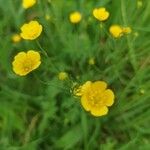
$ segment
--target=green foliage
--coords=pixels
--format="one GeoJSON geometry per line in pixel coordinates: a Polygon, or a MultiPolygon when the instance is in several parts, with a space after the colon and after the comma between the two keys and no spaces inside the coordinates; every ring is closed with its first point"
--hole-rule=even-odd
{"type": "Polygon", "coordinates": [[[0,15],[1,19],[0,24],[0,116],[0,150],[51,150],[67,149],[76,150],[80,149],[91,150],[115,150],[113,149],[126,150],[134,149],[141,150],[150,150],[150,130],[149,126],[150,120],[150,105],[149,101],[150,97],[150,66],[149,68],[150,60],[150,33],[150,0],[143,0],[143,7],[137,8],[137,0],[42,0],[38,0],[37,4],[28,10],[23,10],[20,0],[0,0],[0,15]],[[102,117],[96,118],[83,110],[78,99],[74,97],[71,91],[75,83],[80,84],[88,80],[94,81],[97,80],[103,80],[107,82],[115,92],[116,97],[115,104],[111,107],[108,115],[102,117]],[[11,63],[14,56],[17,52],[29,50],[34,49],[39,51],[42,56],[42,63],[39,69],[24,77],[19,77],[13,73],[11,63]],[[22,41],[16,44],[11,41],[12,34],[20,32],[20,26],[31,19],[37,20],[43,25],[44,31],[38,40],[32,41],[22,41]],[[109,26],[113,24],[119,24],[123,26],[130,26],[133,30],[131,34],[118,39],[112,38],[109,33],[109,26]],[[110,18],[104,23],[101,29],[100,24],[92,15],[93,8],[103,6],[109,10],[110,14],[110,18]],[[80,11],[84,17],[79,24],[74,25],[69,22],[69,14],[76,10],[80,11]],[[69,80],[63,81],[59,81],[57,76],[60,71],[66,71],[69,75],[69,80]],[[95,57],[96,64],[91,66],[87,63],[90,57],[95,57]],[[45,19],[46,14],[50,16],[50,20],[45,19]],[[49,57],[45,57],[45,53],[41,50],[44,49],[49,57]]]}

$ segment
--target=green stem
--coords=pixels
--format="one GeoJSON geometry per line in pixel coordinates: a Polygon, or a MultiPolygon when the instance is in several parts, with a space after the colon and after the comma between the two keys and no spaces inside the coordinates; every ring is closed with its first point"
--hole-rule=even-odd
{"type": "MultiPolygon", "coordinates": [[[[137,62],[135,56],[133,45],[133,43],[131,41],[131,37],[129,34],[127,37],[126,35],[128,47],[129,49],[129,55],[131,62],[132,65],[135,71],[137,70],[137,62]]],[[[127,26],[128,24],[127,20],[126,11],[124,0],[121,0],[121,11],[124,25],[127,26]]]]}
{"type": "Polygon", "coordinates": [[[46,51],[44,50],[39,42],[39,41],[36,40],[36,43],[37,45],[46,57],[49,58],[49,57],[46,51]]]}

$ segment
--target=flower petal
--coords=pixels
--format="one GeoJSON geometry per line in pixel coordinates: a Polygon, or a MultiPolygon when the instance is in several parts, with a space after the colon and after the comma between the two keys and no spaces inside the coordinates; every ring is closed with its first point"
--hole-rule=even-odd
{"type": "Polygon", "coordinates": [[[86,96],[82,96],[81,99],[81,103],[83,107],[86,111],[89,111],[90,109],[90,105],[86,96]]]}
{"type": "Polygon", "coordinates": [[[40,58],[40,54],[38,52],[31,50],[30,49],[27,53],[28,60],[29,59],[32,63],[32,70],[36,69],[38,66],[39,68],[39,66],[41,63],[40,58]]]}
{"type": "Polygon", "coordinates": [[[106,115],[108,112],[108,108],[105,106],[103,106],[99,108],[98,107],[94,107],[91,109],[91,113],[92,115],[97,117],[100,116],[106,115]]]}
{"type": "Polygon", "coordinates": [[[104,91],[107,87],[107,83],[103,81],[97,81],[93,83],[92,86],[93,92],[95,90],[104,91]]]}
{"type": "Polygon", "coordinates": [[[108,106],[112,106],[114,102],[114,98],[115,98],[113,91],[109,89],[107,89],[104,93],[103,97],[104,99],[103,100],[107,107],[108,106]]]}

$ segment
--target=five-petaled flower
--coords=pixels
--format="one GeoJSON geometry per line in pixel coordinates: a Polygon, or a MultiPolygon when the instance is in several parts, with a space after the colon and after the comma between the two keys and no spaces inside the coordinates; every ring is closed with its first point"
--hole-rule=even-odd
{"type": "Polygon", "coordinates": [[[114,102],[114,98],[115,98],[113,91],[111,89],[107,89],[107,83],[103,81],[94,81],[96,82],[87,81],[86,83],[82,85],[76,90],[74,94],[81,97],[81,103],[83,107],[86,111],[90,111],[91,114],[98,117],[98,116],[102,116],[107,114],[108,112],[108,107],[112,106],[114,102]]]}
{"type": "Polygon", "coordinates": [[[106,9],[107,8],[101,7],[99,8],[95,8],[93,11],[93,16],[100,21],[104,21],[107,20],[110,14],[109,13],[106,9]]]}
{"type": "Polygon", "coordinates": [[[21,28],[21,34],[20,34],[23,39],[28,40],[33,40],[40,36],[40,35],[42,31],[42,25],[41,25],[36,21],[31,21],[28,23],[24,24],[21,28]]]}
{"type": "Polygon", "coordinates": [[[22,0],[22,7],[25,9],[27,9],[31,7],[36,4],[36,0],[22,0]]]}
{"type": "Polygon", "coordinates": [[[40,56],[39,52],[37,52],[33,50],[29,50],[26,54],[26,52],[20,52],[14,57],[14,61],[12,62],[13,68],[13,70],[17,75],[24,76],[26,75],[37,68],[38,68],[41,63],[40,56]]]}
{"type": "Polygon", "coordinates": [[[69,17],[71,23],[76,24],[80,22],[82,18],[82,16],[80,12],[76,11],[72,13],[71,13],[69,17]]]}
{"type": "Polygon", "coordinates": [[[109,31],[113,37],[118,38],[119,38],[123,35],[123,31],[121,26],[119,25],[112,25],[111,27],[110,25],[109,31]]]}

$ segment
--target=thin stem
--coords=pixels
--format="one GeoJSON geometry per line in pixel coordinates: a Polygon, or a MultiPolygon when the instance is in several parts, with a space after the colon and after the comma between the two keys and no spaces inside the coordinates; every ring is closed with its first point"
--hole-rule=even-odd
{"type": "MultiPolygon", "coordinates": [[[[131,40],[131,38],[129,34],[127,37],[126,35],[127,41],[127,42],[129,49],[129,56],[131,61],[132,67],[133,65],[134,70],[137,70],[137,62],[135,56],[133,45],[134,44],[130,42],[131,40]]],[[[123,22],[126,27],[128,23],[127,24],[127,19],[125,18],[127,18],[126,14],[126,10],[124,0],[121,0],[121,9],[123,21],[123,22]]]]}
{"type": "Polygon", "coordinates": [[[45,56],[49,58],[49,57],[46,51],[44,50],[39,42],[39,41],[36,40],[36,43],[40,49],[44,54],[45,56]]]}

